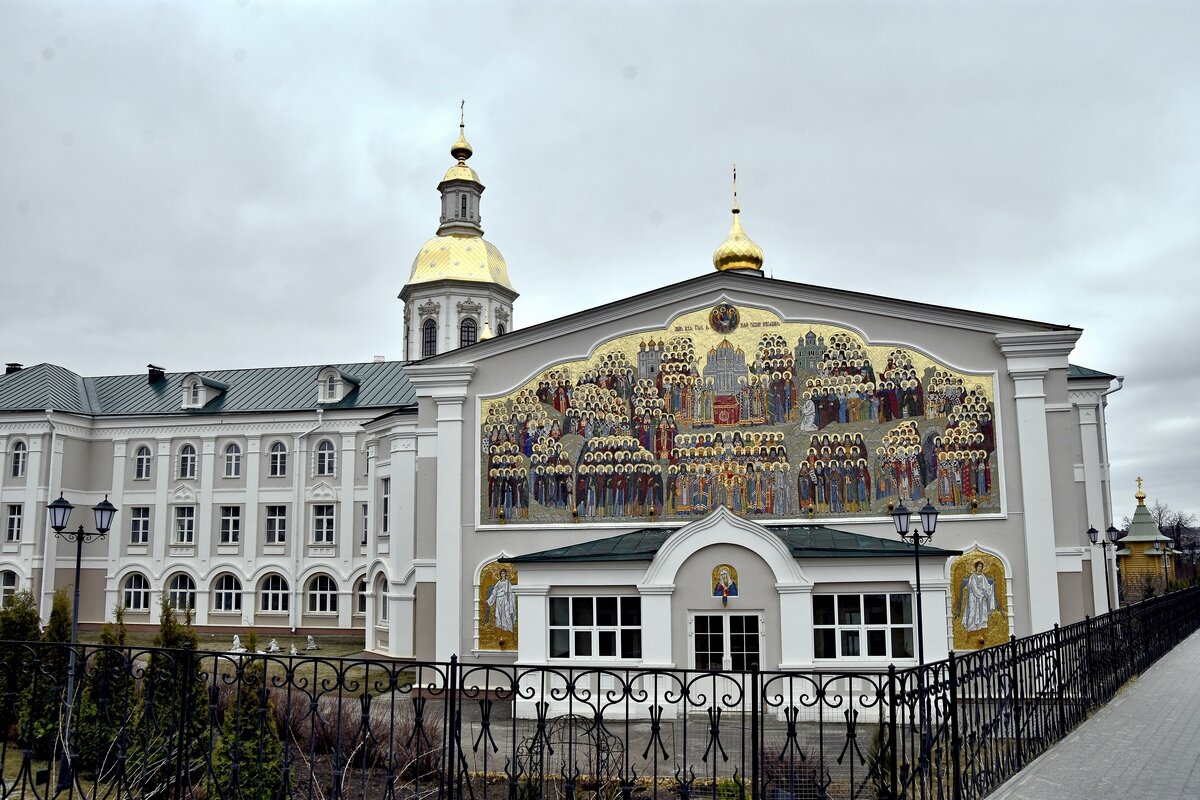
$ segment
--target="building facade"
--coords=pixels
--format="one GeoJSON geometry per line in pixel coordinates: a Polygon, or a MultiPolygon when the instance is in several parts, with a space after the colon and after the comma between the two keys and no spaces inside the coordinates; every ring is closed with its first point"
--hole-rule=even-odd
{"type": "Polygon", "coordinates": [[[127,622],[155,622],[158,592],[195,607],[197,623],[235,632],[363,628],[367,649],[395,658],[444,660],[453,655],[504,664],[614,663],[661,667],[800,667],[832,662],[864,666],[906,661],[976,648],[1107,610],[1106,571],[1084,532],[1112,524],[1104,414],[1115,377],[1069,364],[1080,329],[765,278],[763,251],[744,233],[736,200],[729,234],[699,277],[531,327],[513,328],[515,292],[499,249],[482,238],[479,176],[466,163],[473,153],[461,129],[444,179],[438,233],[420,248],[403,291],[406,361],[380,363],[83,378],[53,365],[16,369],[0,379],[0,505],[9,520],[0,565],[4,588],[33,587],[47,613],[53,588],[69,584],[73,560],[47,528],[45,506],[61,492],[79,507],[107,496],[121,509],[111,536],[85,550],[82,619],[96,623],[124,604],[127,622]],[[932,546],[921,549],[921,595],[916,595],[913,553],[894,531],[891,511],[930,503],[942,512],[932,546]]]}

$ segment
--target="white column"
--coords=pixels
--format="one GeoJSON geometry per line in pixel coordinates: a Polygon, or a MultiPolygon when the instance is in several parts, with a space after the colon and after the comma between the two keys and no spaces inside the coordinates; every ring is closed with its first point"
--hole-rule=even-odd
{"type": "Polygon", "coordinates": [[[437,506],[436,557],[437,561],[435,654],[437,660],[443,661],[460,652],[462,639],[462,480],[464,467],[462,460],[463,394],[435,396],[437,411],[437,506]]]}
{"type": "MultiPolygon", "coordinates": [[[[781,628],[778,634],[781,647],[781,662],[777,669],[786,669],[812,666],[814,656],[812,625],[812,586],[776,585],[779,596],[781,628]]],[[[769,665],[763,664],[762,669],[769,669],[769,665]]]]}
{"type": "MultiPolygon", "coordinates": [[[[360,537],[358,526],[361,521],[358,504],[355,500],[354,481],[356,466],[356,443],[354,434],[344,434],[341,438],[341,450],[338,466],[340,477],[339,506],[337,513],[337,551],[345,571],[349,572],[359,548],[360,537]]],[[[369,618],[366,627],[371,627],[369,618]]],[[[372,594],[368,585],[368,595],[372,594]]],[[[368,599],[368,612],[370,608],[368,599]]]]}
{"type": "MultiPolygon", "coordinates": [[[[165,578],[163,572],[171,529],[172,521],[169,517],[170,512],[168,497],[172,471],[171,440],[159,440],[156,444],[157,453],[156,458],[155,505],[151,545],[155,571],[159,573],[160,579],[165,578]]],[[[157,622],[159,603],[152,598],[151,603],[152,618],[157,622]]],[[[166,589],[165,584],[156,587],[160,590],[166,589]]]]}
{"type": "Polygon", "coordinates": [[[117,439],[113,444],[113,472],[111,490],[109,494],[110,502],[118,508],[118,514],[114,517],[113,526],[107,537],[108,563],[106,578],[103,617],[107,622],[112,620],[111,613],[117,604],[119,596],[119,587],[115,577],[121,563],[120,555],[124,534],[128,529],[129,512],[124,506],[123,497],[127,460],[127,441],[117,439]]]}
{"type": "Polygon", "coordinates": [[[678,665],[674,663],[672,648],[672,597],[674,586],[645,586],[638,589],[641,599],[642,641],[642,662],[644,667],[655,668],[686,667],[686,658],[678,665]]]}
{"type": "Polygon", "coordinates": [[[922,621],[925,659],[927,663],[941,660],[947,657],[952,647],[948,632],[947,619],[947,600],[949,581],[936,579],[930,580],[926,578],[926,572],[933,573],[932,564],[930,568],[922,571],[922,580],[920,604],[922,612],[922,621]]]}
{"type": "MultiPolygon", "coordinates": [[[[548,606],[549,586],[531,586],[519,584],[513,588],[517,601],[517,617],[520,622],[518,629],[518,660],[523,665],[545,665],[548,661],[548,638],[547,634],[549,617],[548,606]]],[[[643,604],[643,620],[645,620],[645,608],[643,604]]],[[[642,635],[645,641],[645,628],[642,635]]]]}
{"type": "MultiPolygon", "coordinates": [[[[43,436],[30,437],[27,468],[26,497],[33,498],[36,504],[40,499],[38,490],[43,460],[48,460],[46,503],[52,502],[64,489],[61,484],[64,443],[61,436],[49,433],[43,436]]],[[[56,577],[57,555],[59,540],[50,527],[47,512],[44,524],[45,537],[42,558],[42,574],[40,611],[42,624],[48,623],[51,611],[56,577]]]]}
{"type": "Polygon", "coordinates": [[[391,499],[388,552],[389,571],[393,581],[392,591],[396,592],[412,569],[415,555],[416,495],[416,442],[415,431],[410,430],[393,437],[390,444],[391,451],[390,464],[387,471],[391,479],[391,499]]]}
{"type": "MultiPolygon", "coordinates": [[[[215,512],[213,504],[213,496],[215,461],[215,439],[210,437],[202,439],[200,448],[199,483],[196,499],[197,511],[197,538],[196,551],[199,564],[198,571],[202,574],[206,574],[214,551],[214,524],[215,512]]],[[[209,602],[197,596],[197,621],[202,607],[206,618],[209,602]]]]}
{"type": "Polygon", "coordinates": [[[391,595],[391,606],[389,610],[389,641],[388,646],[389,654],[396,658],[415,658],[414,637],[415,598],[412,592],[412,587],[397,590],[401,593],[391,595]]]}
{"type": "MultiPolygon", "coordinates": [[[[1071,391],[1070,397],[1077,410],[1082,448],[1083,470],[1087,525],[1098,530],[1102,541],[1108,541],[1105,534],[1106,522],[1099,440],[1099,411],[1100,393],[1096,391],[1082,392],[1071,391]]],[[[1100,614],[1109,610],[1109,593],[1106,581],[1106,567],[1105,560],[1111,548],[1094,547],[1090,547],[1093,599],[1093,613],[1100,614]]]]}
{"type": "MultiPolygon", "coordinates": [[[[253,575],[258,553],[259,489],[261,469],[261,439],[255,435],[247,438],[245,458],[243,466],[246,483],[245,507],[243,523],[243,533],[242,554],[245,576],[253,575]]],[[[253,614],[253,607],[249,613],[253,614]]]]}

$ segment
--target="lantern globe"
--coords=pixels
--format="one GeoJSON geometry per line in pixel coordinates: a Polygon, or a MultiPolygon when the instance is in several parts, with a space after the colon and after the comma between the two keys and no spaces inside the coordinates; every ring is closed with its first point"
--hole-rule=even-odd
{"type": "Polygon", "coordinates": [[[74,509],[73,505],[66,501],[60,492],[60,497],[48,505],[48,511],[50,519],[50,525],[57,532],[61,532],[66,528],[71,514],[74,509]]]}

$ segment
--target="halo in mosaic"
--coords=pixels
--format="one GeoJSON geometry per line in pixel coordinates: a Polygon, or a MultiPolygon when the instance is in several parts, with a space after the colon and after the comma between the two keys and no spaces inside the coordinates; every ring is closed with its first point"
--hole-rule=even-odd
{"type": "Polygon", "coordinates": [[[826,323],[783,320],[772,311],[724,303],[682,315],[665,329],[616,337],[598,346],[589,357],[546,367],[511,393],[481,401],[481,524],[636,523],[697,518],[721,506],[746,517],[766,521],[886,516],[890,504],[932,501],[949,515],[1000,511],[993,375],[961,372],[914,348],[869,343],[855,330],[826,323]]]}

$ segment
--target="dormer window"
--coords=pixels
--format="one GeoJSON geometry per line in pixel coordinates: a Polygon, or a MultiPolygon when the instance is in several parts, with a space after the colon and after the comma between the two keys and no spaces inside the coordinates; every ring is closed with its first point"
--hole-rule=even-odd
{"type": "Polygon", "coordinates": [[[203,406],[203,391],[201,383],[197,380],[185,385],[185,390],[183,404],[185,408],[198,408],[203,406]]]}
{"type": "Polygon", "coordinates": [[[185,376],[182,382],[183,393],[182,404],[183,409],[201,409],[228,389],[226,384],[193,373],[185,376]]]}
{"type": "Polygon", "coordinates": [[[355,377],[345,374],[335,367],[330,366],[322,369],[317,375],[318,391],[318,403],[332,403],[340,401],[358,386],[359,381],[355,377]]]}
{"type": "Polygon", "coordinates": [[[325,394],[327,399],[332,399],[336,397],[337,393],[337,380],[335,375],[331,374],[325,379],[325,394]]]}

